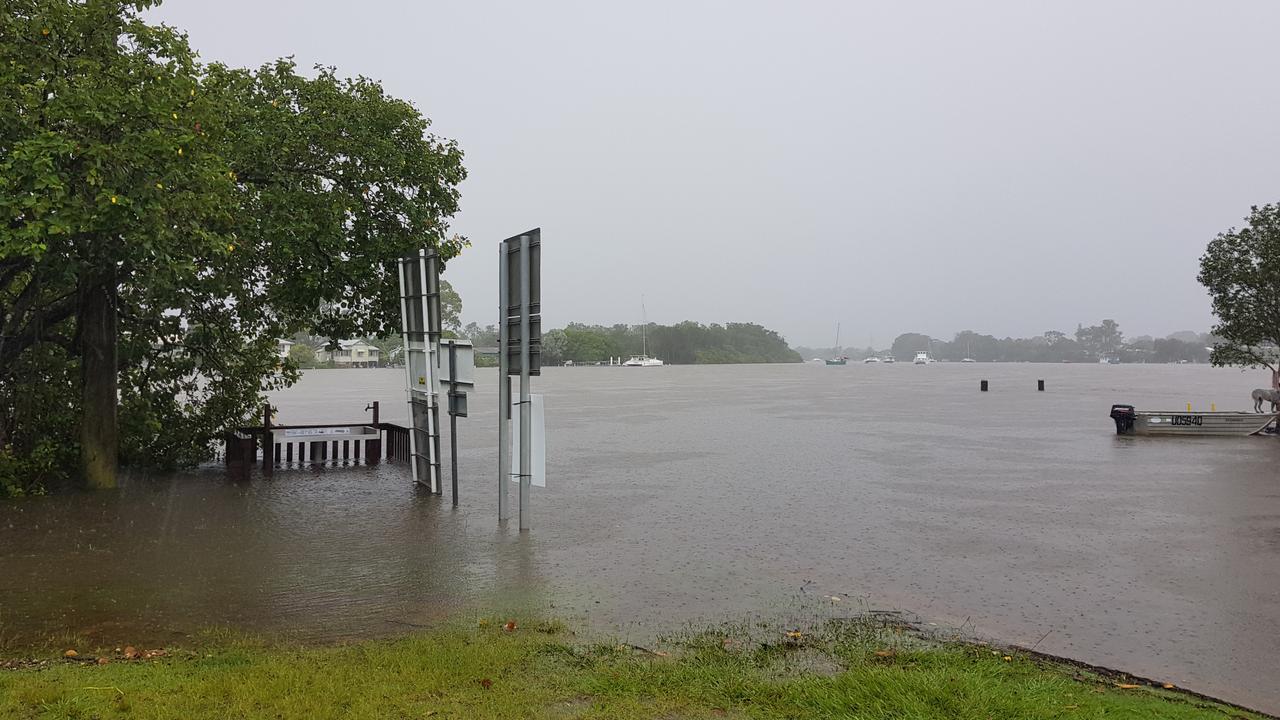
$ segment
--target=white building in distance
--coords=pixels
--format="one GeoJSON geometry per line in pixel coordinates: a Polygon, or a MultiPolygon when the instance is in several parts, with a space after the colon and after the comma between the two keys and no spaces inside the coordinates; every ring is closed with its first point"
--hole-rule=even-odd
{"type": "Polygon", "coordinates": [[[380,352],[377,347],[363,340],[343,340],[338,343],[339,347],[336,351],[323,348],[317,351],[318,359],[322,362],[331,363],[339,367],[377,367],[380,363],[380,352]]]}

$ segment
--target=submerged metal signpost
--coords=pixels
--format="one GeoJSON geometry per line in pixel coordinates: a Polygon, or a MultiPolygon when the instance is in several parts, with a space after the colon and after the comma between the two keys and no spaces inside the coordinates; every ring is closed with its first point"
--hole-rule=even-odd
{"type": "Polygon", "coordinates": [[[534,437],[530,377],[540,374],[540,229],[536,228],[503,241],[500,245],[499,388],[499,521],[505,521],[511,516],[507,484],[513,479],[519,480],[519,526],[522,531],[530,528],[530,487],[532,479],[533,444],[543,439],[534,437]],[[512,411],[510,375],[519,375],[519,400],[514,404],[518,409],[518,437],[511,438],[511,422],[512,411]],[[511,472],[513,443],[518,450],[518,472],[511,472]]]}
{"type": "Polygon", "coordinates": [[[442,341],[438,359],[440,363],[439,384],[447,393],[448,403],[447,408],[450,419],[452,494],[452,503],[455,508],[458,504],[457,437],[457,417],[467,417],[467,393],[462,388],[470,388],[474,386],[474,350],[471,342],[452,339],[442,341]]]}
{"type": "Polygon", "coordinates": [[[441,325],[439,298],[438,258],[434,250],[422,250],[417,256],[402,258],[399,263],[399,276],[407,385],[411,429],[409,434],[412,480],[425,486],[431,493],[442,494],[439,469],[440,446],[437,393],[434,377],[438,364],[436,354],[441,325]]]}

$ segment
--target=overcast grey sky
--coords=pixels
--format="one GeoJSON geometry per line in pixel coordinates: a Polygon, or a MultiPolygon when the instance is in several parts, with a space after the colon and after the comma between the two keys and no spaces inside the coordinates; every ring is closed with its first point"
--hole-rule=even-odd
{"type": "Polygon", "coordinates": [[[390,93],[412,100],[434,123],[433,132],[460,141],[469,171],[455,228],[474,244],[446,273],[464,298],[464,320],[496,321],[496,242],[534,225],[543,227],[544,328],[575,321],[639,323],[642,293],[652,321],[759,321],[796,344],[830,344],[839,321],[845,345],[887,344],[903,330],[948,337],[962,328],[1017,337],[1115,318],[1129,335],[1209,328],[1208,300],[1195,280],[1198,258],[1214,233],[1239,224],[1251,205],[1280,200],[1279,2],[1246,2],[765,2],[421,2],[413,0],[171,0],[152,15],[186,30],[205,59],[254,66],[284,54],[382,80],[390,93]]]}

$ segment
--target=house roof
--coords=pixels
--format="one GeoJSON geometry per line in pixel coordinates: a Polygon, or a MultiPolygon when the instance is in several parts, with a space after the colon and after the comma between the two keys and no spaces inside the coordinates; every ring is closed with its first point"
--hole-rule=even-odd
{"type": "MultiPolygon", "coordinates": [[[[378,347],[362,339],[349,339],[336,341],[338,346],[335,350],[350,350],[354,348],[367,348],[374,351],[379,351],[378,347]]],[[[318,352],[330,352],[329,345],[323,342],[313,347],[318,352]]]]}

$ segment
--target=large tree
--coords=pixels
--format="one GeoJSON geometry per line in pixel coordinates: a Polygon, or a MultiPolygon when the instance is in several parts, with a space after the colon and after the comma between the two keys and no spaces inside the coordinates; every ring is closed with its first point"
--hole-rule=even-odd
{"type": "Polygon", "coordinates": [[[1100,325],[1087,327],[1079,326],[1075,334],[1076,341],[1094,357],[1109,357],[1114,356],[1124,347],[1123,336],[1117,322],[1111,319],[1104,319],[1100,325]]]}
{"type": "Polygon", "coordinates": [[[446,233],[464,174],[457,146],[427,134],[428,121],[411,105],[386,95],[378,83],[365,78],[343,79],[324,67],[305,77],[287,60],[250,70],[200,64],[178,31],[145,23],[137,13],[157,3],[146,0],[12,0],[0,21],[0,267],[0,386],[5,387],[0,452],[14,457],[33,450],[37,439],[67,430],[23,409],[13,390],[36,377],[67,377],[55,404],[77,430],[66,439],[79,450],[82,478],[93,487],[113,486],[117,459],[155,465],[190,463],[207,454],[211,438],[250,414],[264,390],[293,381],[296,367],[277,368],[276,339],[304,331],[329,337],[380,336],[399,329],[395,258],[432,245],[448,260],[465,242],[446,233]]]}
{"type": "Polygon", "coordinates": [[[1253,206],[1243,228],[1232,228],[1216,236],[1209,244],[1202,258],[1198,279],[1208,290],[1218,322],[1211,331],[1218,339],[1211,354],[1211,363],[1216,364],[1271,369],[1273,385],[1280,386],[1280,204],[1253,206]]]}
{"type": "Polygon", "coordinates": [[[911,361],[918,352],[930,350],[933,341],[930,336],[918,333],[907,332],[900,335],[895,339],[891,347],[891,353],[898,361],[911,361]]]}

